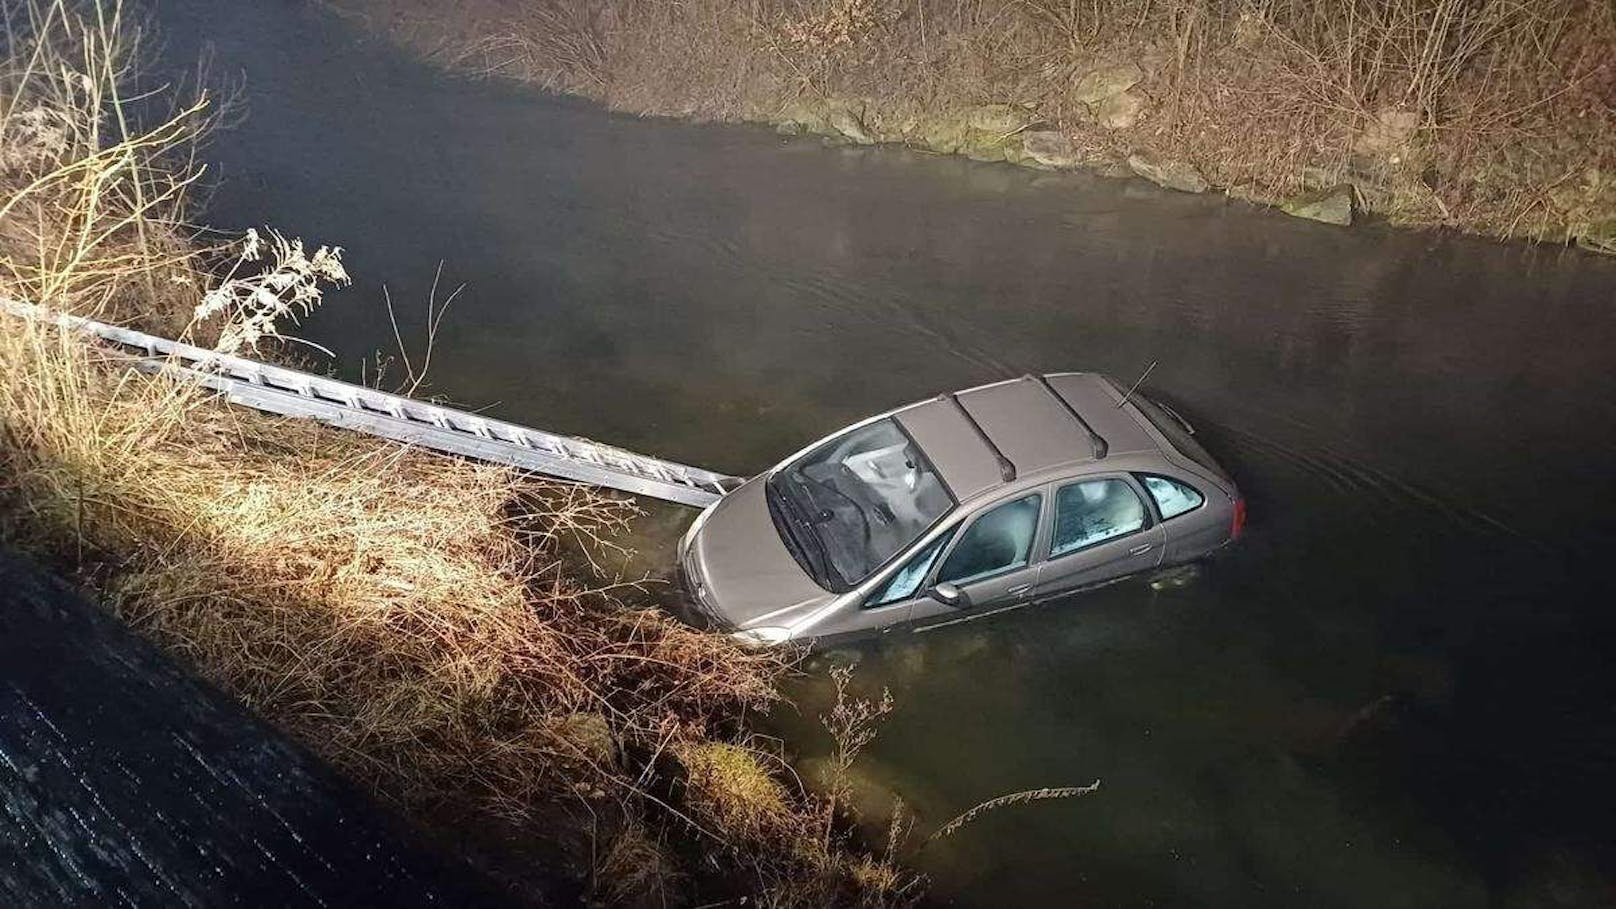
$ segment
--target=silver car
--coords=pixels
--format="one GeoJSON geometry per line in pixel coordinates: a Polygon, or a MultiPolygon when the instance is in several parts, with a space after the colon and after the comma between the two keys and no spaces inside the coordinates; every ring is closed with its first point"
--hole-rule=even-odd
{"type": "Polygon", "coordinates": [[[984,617],[1132,575],[1202,558],[1240,535],[1245,505],[1232,479],[1193,438],[1193,428],[1172,410],[1099,374],[1059,373],[1000,382],[915,403],[858,423],[798,452],[771,470],[746,482],[700,514],[679,544],[679,563],[691,610],[705,622],[756,645],[867,634],[904,627],[925,630],[984,617]]]}

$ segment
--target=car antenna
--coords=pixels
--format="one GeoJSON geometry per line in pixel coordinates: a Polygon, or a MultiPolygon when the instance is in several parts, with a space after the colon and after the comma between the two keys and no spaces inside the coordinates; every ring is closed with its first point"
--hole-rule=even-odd
{"type": "Polygon", "coordinates": [[[1137,380],[1128,390],[1116,406],[1120,409],[1145,380],[1157,365],[1158,360],[1152,360],[1151,362],[1137,380]]]}
{"type": "Polygon", "coordinates": [[[1087,422],[1066,399],[1053,386],[1045,375],[1029,375],[1023,379],[1034,381],[1042,386],[1049,395],[1054,398],[1083,429],[1090,438],[1094,459],[1104,459],[1108,451],[1108,444],[1087,422]]]}
{"type": "Polygon", "coordinates": [[[1003,453],[955,394],[947,393],[941,397],[951,402],[986,446],[990,449],[997,462],[1003,482],[1013,482],[1017,476],[1017,468],[1003,453]]]}

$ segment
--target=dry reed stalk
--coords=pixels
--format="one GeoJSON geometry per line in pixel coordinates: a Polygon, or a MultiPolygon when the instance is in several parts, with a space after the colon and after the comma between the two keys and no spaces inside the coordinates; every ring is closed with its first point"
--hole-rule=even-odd
{"type": "MultiPolygon", "coordinates": [[[[378,794],[400,802],[430,826],[516,842],[548,842],[559,868],[580,859],[596,829],[643,829],[685,841],[714,822],[694,806],[675,805],[658,755],[744,734],[743,717],[775,702],[786,657],[752,651],[622,601],[632,585],[588,573],[573,556],[623,527],[635,508],[621,497],[412,450],[314,425],[228,408],[191,384],[129,371],[121,358],[49,325],[0,320],[0,535],[76,576],[141,631],[378,794]]],[[[216,343],[244,347],[276,333],[276,319],[317,303],[319,283],[345,279],[337,254],[275,237],[275,260],[210,279],[200,265],[230,257],[196,248],[182,232],[185,190],[197,176],[188,147],[209,116],[201,99],[145,131],[118,114],[119,94],[104,82],[126,74],[117,5],[36,0],[9,9],[8,56],[1,65],[0,292],[67,310],[168,325],[224,318],[216,343]]],[[[778,872],[823,877],[794,854],[770,864],[778,872]]],[[[809,812],[807,802],[785,798],[769,810],[809,812]]]]}
{"type": "Polygon", "coordinates": [[[1038,801],[1079,797],[1091,794],[1099,789],[1101,781],[1097,780],[1087,786],[1077,787],[1043,788],[1007,794],[982,802],[944,824],[927,839],[926,844],[952,835],[985,813],[1001,808],[1038,801]]]}

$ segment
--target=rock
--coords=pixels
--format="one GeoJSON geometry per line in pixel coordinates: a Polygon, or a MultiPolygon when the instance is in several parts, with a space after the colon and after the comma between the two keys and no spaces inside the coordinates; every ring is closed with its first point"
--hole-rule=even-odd
{"type": "Polygon", "coordinates": [[[1022,139],[1023,134],[1017,134],[1005,140],[1002,146],[1004,160],[1008,163],[1018,165],[1033,167],[1043,167],[1026,153],[1022,139]]]}
{"type": "Polygon", "coordinates": [[[966,142],[959,148],[959,153],[974,161],[985,162],[1001,162],[1006,160],[1005,149],[1003,143],[995,140],[991,134],[973,132],[966,142]]]}
{"type": "Polygon", "coordinates": [[[1282,210],[1291,215],[1331,224],[1346,226],[1352,223],[1354,190],[1351,184],[1342,183],[1330,188],[1296,196],[1281,203],[1282,210]]]}
{"type": "Polygon", "coordinates": [[[909,138],[917,122],[913,116],[904,116],[898,111],[868,102],[865,103],[859,119],[864,129],[876,143],[902,142],[909,138]]]}
{"type": "Polygon", "coordinates": [[[1071,140],[1065,133],[1054,130],[1035,130],[1024,132],[1021,136],[1022,149],[1025,157],[1045,166],[1060,168],[1074,167],[1081,163],[1081,158],[1078,154],[1071,140]]]}
{"type": "Polygon", "coordinates": [[[794,127],[797,133],[805,132],[823,134],[831,130],[825,116],[824,105],[816,100],[800,98],[787,103],[780,111],[776,118],[780,128],[785,129],[789,123],[794,127]]]}
{"type": "Polygon", "coordinates": [[[1120,179],[1133,177],[1137,175],[1124,159],[1107,155],[1106,157],[1090,165],[1094,173],[1103,177],[1120,179]]]}
{"type": "Polygon", "coordinates": [[[963,118],[944,115],[923,123],[919,129],[920,138],[925,147],[942,154],[952,154],[958,152],[965,143],[970,130],[963,118]]]}
{"type": "Polygon", "coordinates": [[[1074,95],[1081,103],[1093,105],[1126,91],[1143,80],[1143,71],[1134,63],[1123,63],[1102,66],[1088,71],[1079,78],[1074,88],[1074,95]]]}
{"type": "Polygon", "coordinates": [[[1205,192],[1211,186],[1192,163],[1175,161],[1161,162],[1144,153],[1134,153],[1127,158],[1128,167],[1134,173],[1161,186],[1179,191],[1193,193],[1205,192]]]}
{"type": "Polygon", "coordinates": [[[1019,106],[1007,104],[990,104],[971,109],[966,115],[966,125],[972,129],[1002,137],[1021,131],[1038,120],[1031,112],[1019,106]]]}
{"type": "Polygon", "coordinates": [[[1588,225],[1581,232],[1577,238],[1577,246],[1593,252],[1616,256],[1616,216],[1604,221],[1588,225]]]}
{"type": "Polygon", "coordinates": [[[1024,109],[1008,105],[989,105],[957,113],[938,115],[920,122],[913,130],[912,140],[929,149],[944,154],[961,154],[974,160],[992,162],[1021,160],[1024,156],[1020,137],[1023,128],[1036,119],[1024,109]]]}
{"type": "Polygon", "coordinates": [[[1095,112],[1098,124],[1104,128],[1111,130],[1127,129],[1133,127],[1144,113],[1146,106],[1146,99],[1142,94],[1131,89],[1104,99],[1098,105],[1095,112]]]}
{"type": "Polygon", "coordinates": [[[860,100],[799,98],[785,104],[773,118],[777,132],[787,135],[810,133],[832,138],[844,138],[851,142],[863,145],[874,144],[874,140],[864,122],[864,104],[860,100]]]}
{"type": "Polygon", "coordinates": [[[858,114],[847,106],[837,105],[830,108],[825,119],[829,126],[834,129],[842,136],[859,145],[874,145],[874,140],[867,131],[858,114]]]}

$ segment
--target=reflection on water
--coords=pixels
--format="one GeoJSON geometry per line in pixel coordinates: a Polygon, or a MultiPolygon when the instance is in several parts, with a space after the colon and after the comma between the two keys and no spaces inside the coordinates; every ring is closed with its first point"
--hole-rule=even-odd
{"type": "MultiPolygon", "coordinates": [[[[1444,236],[1322,227],[1228,202],[1087,177],[1052,175],[881,149],[831,151],[757,130],[640,121],[505,88],[446,82],[319,19],[242,3],[162,0],[175,60],[195,52],[195,33],[219,35],[220,58],[246,68],[250,119],[210,149],[223,180],[208,216],[220,225],[267,221],[320,241],[346,244],[358,284],[307,327],[349,370],[391,338],[379,288],[389,286],[406,332],[420,336],[427,290],[441,258],[446,282],[468,283],[437,342],[435,390],[511,418],[738,472],[753,471],[854,418],[939,391],[1036,370],[1090,368],[1130,377],[1155,360],[1150,386],[1190,415],[1248,493],[1253,524],[1241,548],[1184,590],[1125,584],[1071,602],[867,650],[861,684],[891,687],[900,706],[868,756],[868,786],[896,788],[927,828],[983,799],[1017,789],[1105,781],[1093,797],[1003,809],[920,854],[939,894],[963,905],[1027,905],[1069,899],[1105,904],[1546,905],[1610,892],[1616,805],[1610,581],[1600,560],[1612,539],[1616,262],[1444,236]]],[[[802,681],[803,719],[782,719],[805,759],[820,749],[811,717],[820,682],[802,681]]],[[[684,517],[669,510],[643,531],[648,563],[665,562],[684,517]]]]}

